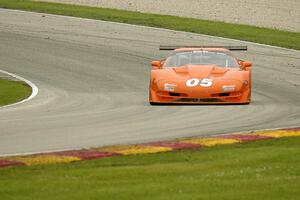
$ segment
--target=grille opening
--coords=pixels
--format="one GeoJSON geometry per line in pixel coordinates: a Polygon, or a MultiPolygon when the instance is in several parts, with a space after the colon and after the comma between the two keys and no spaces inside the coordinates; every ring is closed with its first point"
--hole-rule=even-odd
{"type": "Polygon", "coordinates": [[[172,96],[180,96],[180,93],[169,92],[169,95],[172,96]]]}
{"type": "Polygon", "coordinates": [[[215,98],[202,98],[204,99],[196,98],[181,98],[176,101],[181,102],[188,102],[186,103],[192,102],[190,103],[196,102],[211,103],[218,102],[222,102],[222,100],[215,98]]]}
{"type": "Polygon", "coordinates": [[[220,93],[219,96],[230,96],[230,93],[220,93]]]}

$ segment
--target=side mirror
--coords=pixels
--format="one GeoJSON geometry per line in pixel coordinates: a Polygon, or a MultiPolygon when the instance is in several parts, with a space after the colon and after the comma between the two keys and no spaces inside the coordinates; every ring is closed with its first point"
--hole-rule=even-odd
{"type": "Polygon", "coordinates": [[[242,61],[241,64],[241,69],[244,70],[249,70],[250,67],[251,69],[252,63],[248,61],[242,61]]]}
{"type": "Polygon", "coordinates": [[[160,69],[162,65],[161,62],[162,61],[152,61],[151,63],[152,69],[160,69]]]}

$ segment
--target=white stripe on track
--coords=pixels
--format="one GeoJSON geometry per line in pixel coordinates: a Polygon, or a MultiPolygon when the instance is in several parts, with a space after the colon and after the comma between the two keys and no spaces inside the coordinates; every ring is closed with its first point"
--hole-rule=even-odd
{"type": "MultiPolygon", "coordinates": [[[[195,33],[184,31],[180,31],[171,29],[155,27],[148,26],[144,25],[140,25],[124,23],[120,22],[108,21],[93,19],[77,17],[73,16],[63,15],[59,15],[47,13],[36,12],[32,11],[28,11],[12,9],[6,9],[0,8],[0,10],[8,10],[23,13],[32,13],[39,14],[47,16],[51,16],[55,17],[56,16],[70,18],[74,18],[89,21],[98,21],[113,24],[121,25],[131,27],[140,27],[148,29],[156,30],[161,31],[166,31],[180,33],[185,33],[193,36],[194,35],[201,36],[201,35],[206,37],[215,38],[221,39],[233,42],[241,42],[245,44],[246,43],[250,45],[255,45],[263,47],[267,47],[272,48],[285,50],[293,52],[300,53],[300,50],[292,49],[266,44],[259,43],[255,42],[247,41],[236,39],[229,38],[218,36],[208,35],[199,33],[195,33]]],[[[175,44],[167,44],[172,46],[175,44]]],[[[238,25],[244,25],[242,24],[235,24],[238,25]]]]}
{"type": "Polygon", "coordinates": [[[0,73],[6,74],[19,80],[24,82],[29,85],[32,89],[31,95],[27,98],[21,101],[11,104],[3,106],[0,106],[0,110],[2,108],[5,108],[18,105],[26,102],[32,99],[37,96],[38,92],[39,91],[37,86],[35,84],[28,80],[22,77],[17,75],[0,69],[0,73]]]}

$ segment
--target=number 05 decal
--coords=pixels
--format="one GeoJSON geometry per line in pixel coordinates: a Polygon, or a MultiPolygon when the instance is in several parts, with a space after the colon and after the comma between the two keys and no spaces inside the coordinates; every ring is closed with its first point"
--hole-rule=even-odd
{"type": "Polygon", "coordinates": [[[198,85],[199,85],[203,87],[209,87],[213,84],[213,80],[211,79],[206,78],[202,79],[192,78],[193,79],[188,79],[186,82],[186,86],[189,87],[194,87],[198,85]]]}

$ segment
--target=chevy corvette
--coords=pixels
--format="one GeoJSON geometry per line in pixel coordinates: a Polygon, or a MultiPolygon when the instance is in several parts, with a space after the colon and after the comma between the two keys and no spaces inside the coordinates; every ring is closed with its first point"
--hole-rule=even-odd
{"type": "Polygon", "coordinates": [[[150,104],[210,104],[249,104],[251,100],[251,71],[252,63],[247,61],[240,60],[233,55],[230,51],[243,51],[247,50],[247,46],[161,46],[159,50],[173,50],[173,54],[163,60],[157,60],[151,62],[152,67],[150,80],[149,93],[149,100],[150,104]]]}

